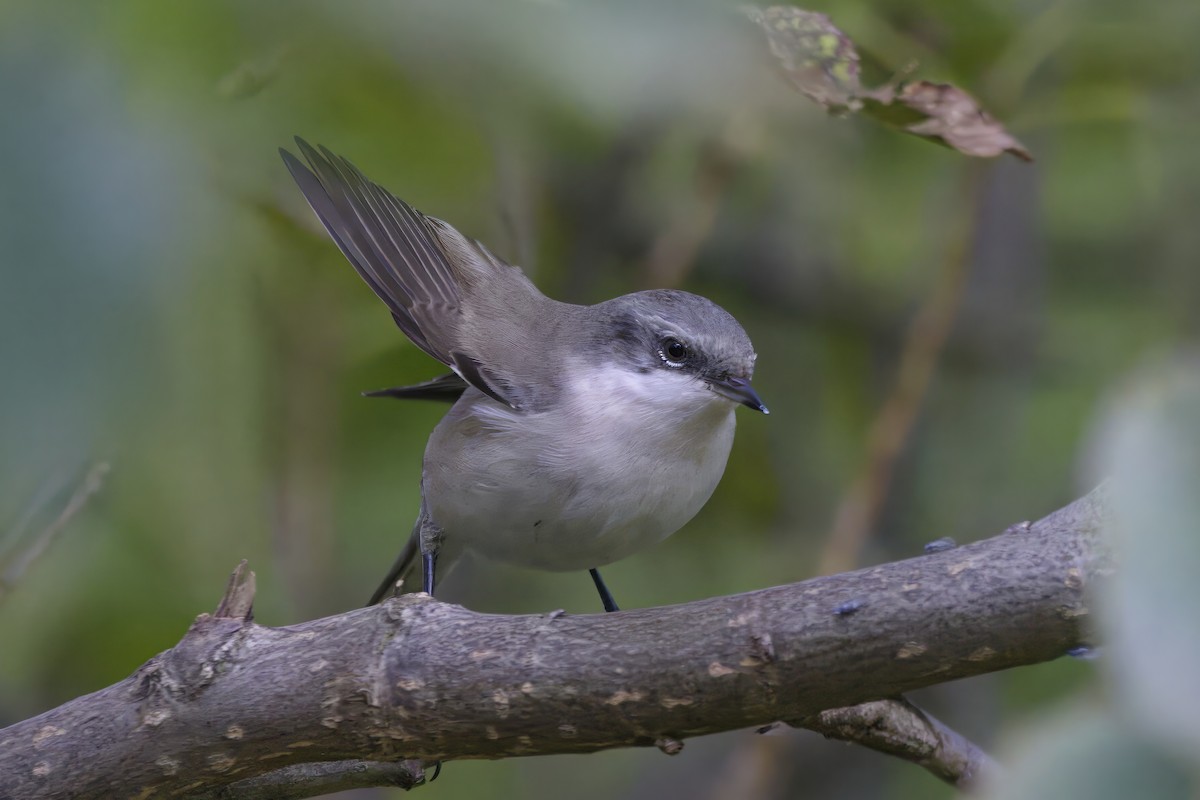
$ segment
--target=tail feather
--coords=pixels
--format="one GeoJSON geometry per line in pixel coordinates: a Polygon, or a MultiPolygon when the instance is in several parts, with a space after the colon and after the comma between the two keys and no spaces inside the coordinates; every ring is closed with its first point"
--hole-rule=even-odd
{"type": "Polygon", "coordinates": [[[414,385],[377,390],[362,393],[368,397],[390,397],[404,399],[420,399],[437,400],[452,403],[456,402],[466,390],[468,384],[454,372],[440,377],[414,385]]]}
{"type": "Polygon", "coordinates": [[[419,562],[419,545],[418,536],[414,533],[408,540],[383,581],[370,598],[367,606],[376,605],[395,592],[397,582],[402,581],[402,589],[407,592],[418,591],[422,589],[419,582],[414,586],[412,582],[416,566],[419,562]]]}

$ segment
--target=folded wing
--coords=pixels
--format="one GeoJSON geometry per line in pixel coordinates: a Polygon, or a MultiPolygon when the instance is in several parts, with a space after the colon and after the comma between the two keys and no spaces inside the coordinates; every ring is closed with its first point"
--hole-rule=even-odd
{"type": "Polygon", "coordinates": [[[457,375],[483,393],[513,408],[520,408],[529,391],[511,367],[487,352],[489,343],[481,333],[492,328],[508,330],[513,324],[504,317],[506,305],[545,299],[518,269],[501,261],[476,242],[467,239],[442,221],[427,217],[364,176],[351,162],[322,148],[318,151],[299,138],[295,139],[307,165],[284,149],[279,150],[294,179],[328,233],[362,278],[388,307],[398,327],[420,348],[452,369],[457,375]]]}

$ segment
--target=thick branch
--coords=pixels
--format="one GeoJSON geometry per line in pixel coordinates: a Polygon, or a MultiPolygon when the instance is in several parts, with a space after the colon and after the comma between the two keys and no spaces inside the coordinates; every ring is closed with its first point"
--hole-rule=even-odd
{"type": "Polygon", "coordinates": [[[783,720],[799,721],[827,709],[849,706],[964,677],[1049,660],[1087,642],[1085,585],[1111,568],[1099,535],[1106,507],[1101,489],[1033,525],[1023,524],[985,541],[908,560],[782,587],[669,607],[600,615],[503,616],[479,614],[420,595],[403,596],[377,606],[282,629],[250,623],[245,593],[232,586],[224,617],[201,615],[178,646],[156,657],[122,682],[0,731],[0,795],[27,798],[198,794],[305,763],[358,761],[443,760],[577,752],[657,744],[670,751],[682,738],[783,720]]]}

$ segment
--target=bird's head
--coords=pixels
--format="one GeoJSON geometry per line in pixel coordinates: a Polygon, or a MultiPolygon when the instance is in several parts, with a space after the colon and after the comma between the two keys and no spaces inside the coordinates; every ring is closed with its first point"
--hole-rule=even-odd
{"type": "Polygon", "coordinates": [[[657,385],[673,386],[684,392],[709,391],[709,395],[696,394],[698,399],[721,399],[744,405],[766,414],[768,410],[750,384],[756,358],[750,339],[736,318],[705,297],[678,290],[650,290],[622,296],[597,306],[604,320],[603,328],[616,366],[647,376],[657,385]]]}

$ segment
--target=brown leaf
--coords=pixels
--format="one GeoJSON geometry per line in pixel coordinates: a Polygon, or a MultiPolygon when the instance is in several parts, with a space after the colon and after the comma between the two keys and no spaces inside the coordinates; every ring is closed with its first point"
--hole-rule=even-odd
{"type": "Polygon", "coordinates": [[[915,81],[901,85],[897,90],[875,93],[865,104],[864,112],[895,125],[910,133],[936,141],[967,155],[979,157],[995,157],[1007,152],[1027,162],[1034,160],[1028,150],[966,92],[956,86],[925,81],[915,81]],[[897,107],[916,113],[916,117],[900,122],[894,112],[897,107]],[[893,106],[891,113],[875,105],[893,106]]]}

